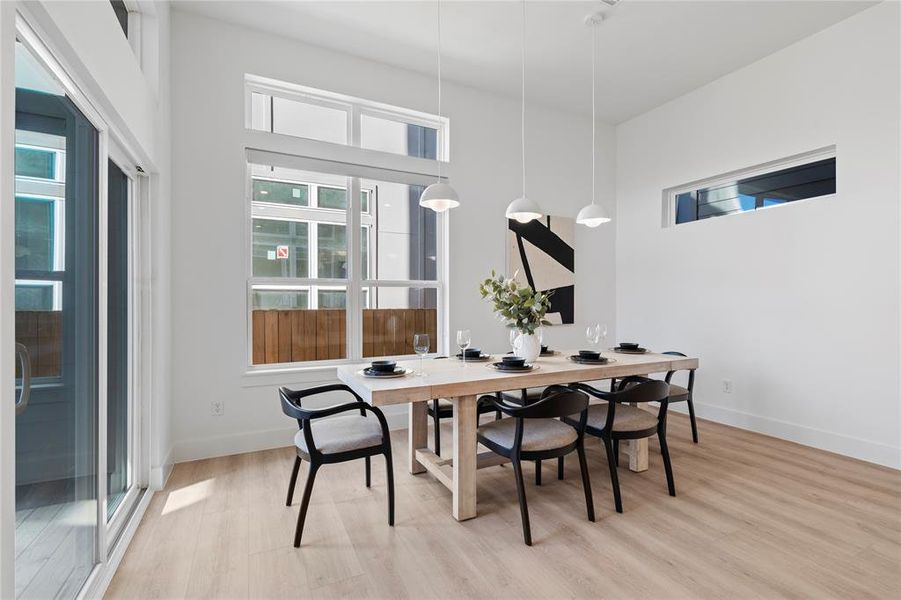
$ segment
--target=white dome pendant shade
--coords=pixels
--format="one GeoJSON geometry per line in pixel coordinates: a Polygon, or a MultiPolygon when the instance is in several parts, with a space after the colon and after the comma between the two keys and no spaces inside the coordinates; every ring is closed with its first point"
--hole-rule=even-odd
{"type": "Polygon", "coordinates": [[[544,215],[540,205],[526,196],[525,153],[525,0],[522,0],[522,29],[521,52],[522,86],[521,123],[522,163],[522,186],[523,192],[521,196],[510,203],[505,212],[507,219],[513,219],[521,223],[527,223],[544,215]]]}
{"type": "Polygon", "coordinates": [[[543,215],[540,207],[537,203],[526,197],[523,196],[516,199],[508,205],[505,216],[509,219],[513,219],[521,223],[526,223],[535,219],[540,219],[543,215]]]}
{"type": "Polygon", "coordinates": [[[419,205],[423,207],[428,208],[440,213],[452,208],[458,207],[460,203],[457,192],[448,183],[438,182],[428,186],[423,192],[419,200],[419,205]]]}
{"type": "Polygon", "coordinates": [[[579,224],[584,225],[590,228],[594,228],[604,223],[611,221],[611,219],[607,214],[603,207],[593,203],[582,208],[577,215],[576,222],[579,224]]]}
{"type": "MultiPolygon", "coordinates": [[[[428,208],[438,213],[442,213],[460,205],[459,196],[450,184],[441,180],[441,154],[439,146],[436,156],[438,168],[438,181],[428,186],[420,196],[419,203],[421,207],[428,208]]],[[[437,22],[438,88],[438,116],[440,121],[441,114],[441,1],[437,0],[437,22]]]]}
{"type": "Polygon", "coordinates": [[[596,195],[596,180],[595,155],[596,141],[595,88],[596,88],[595,79],[597,47],[597,28],[603,21],[603,14],[598,13],[587,16],[585,20],[586,25],[592,27],[592,157],[592,190],[591,203],[580,210],[576,219],[576,223],[592,228],[596,227],[611,220],[603,207],[595,203],[596,195]]]}

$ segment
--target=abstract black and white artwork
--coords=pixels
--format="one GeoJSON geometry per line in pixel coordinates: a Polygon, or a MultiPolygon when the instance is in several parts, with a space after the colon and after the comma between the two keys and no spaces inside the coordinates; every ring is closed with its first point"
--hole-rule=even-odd
{"type": "Polygon", "coordinates": [[[553,291],[550,301],[551,306],[545,318],[554,324],[574,324],[574,244],[575,222],[573,218],[546,216],[526,223],[508,219],[507,274],[512,277],[514,273],[517,282],[543,292],[553,291]]]}

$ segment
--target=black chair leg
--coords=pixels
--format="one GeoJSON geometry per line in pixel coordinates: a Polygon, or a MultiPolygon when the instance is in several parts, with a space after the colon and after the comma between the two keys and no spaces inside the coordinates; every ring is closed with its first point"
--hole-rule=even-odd
{"type": "Polygon", "coordinates": [[[562,456],[558,458],[558,480],[563,480],[564,478],[564,457],[562,456]]]}
{"type": "Polygon", "coordinates": [[[522,471],[521,464],[518,458],[512,461],[521,513],[522,526],[524,542],[528,546],[532,546],[529,518],[522,471]]]}
{"type": "Polygon", "coordinates": [[[615,457],[614,445],[616,442],[612,441],[608,438],[603,438],[605,448],[608,460],[608,465],[611,478],[611,485],[613,492],[616,512],[622,513],[623,511],[615,457]]]}
{"type": "Polygon", "coordinates": [[[365,459],[365,483],[367,488],[371,488],[371,461],[368,455],[365,459]]]}
{"type": "Polygon", "coordinates": [[[434,447],[434,451],[436,455],[440,456],[441,452],[440,441],[441,443],[440,434],[440,425],[439,402],[436,398],[432,404],[433,411],[434,447]]]}
{"type": "Polygon", "coordinates": [[[288,490],[287,495],[286,506],[291,506],[293,498],[294,491],[299,470],[302,460],[300,456],[296,456],[295,461],[293,466],[288,490]]]}
{"type": "Polygon", "coordinates": [[[595,522],[595,517],[592,492],[591,491],[589,475],[586,457],[583,443],[580,443],[577,448],[580,465],[581,474],[583,487],[585,496],[588,520],[592,522],[595,522]]]}
{"type": "Polygon", "coordinates": [[[388,506],[389,526],[394,526],[395,501],[394,494],[393,462],[390,448],[387,448],[385,452],[388,495],[388,506]]]}
{"type": "Polygon", "coordinates": [[[695,412],[693,404],[693,399],[689,396],[687,401],[689,412],[692,435],[693,442],[696,444],[699,442],[698,432],[697,428],[695,412]]]}
{"type": "Polygon", "coordinates": [[[671,496],[676,496],[673,473],[664,431],[658,431],[658,436],[662,458],[664,465],[666,475],[669,494],[671,496]]]}
{"type": "Polygon", "coordinates": [[[536,460],[535,463],[536,468],[535,473],[535,484],[540,487],[541,483],[541,460],[536,460]]]}
{"type": "Polygon", "coordinates": [[[502,418],[502,414],[500,410],[496,411],[496,416],[495,420],[499,420],[502,418]]]}
{"type": "Polygon", "coordinates": [[[307,511],[315,478],[319,465],[311,463],[306,482],[296,528],[294,543],[295,548],[300,546],[307,511]]]}
{"type": "Polygon", "coordinates": [[[618,467],[619,465],[620,452],[619,451],[619,440],[612,440],[613,447],[613,453],[615,465],[618,467]]]}

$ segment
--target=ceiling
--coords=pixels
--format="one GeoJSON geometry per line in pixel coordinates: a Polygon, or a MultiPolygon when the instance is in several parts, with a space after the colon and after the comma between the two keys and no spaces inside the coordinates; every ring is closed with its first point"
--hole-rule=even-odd
{"type": "MultiPolygon", "coordinates": [[[[602,1],[528,1],[526,7],[526,72],[527,100],[587,114],[590,110],[591,29],[584,24],[585,15],[600,9],[606,14],[598,30],[598,117],[613,123],[622,122],[772,53],[871,6],[876,2],[831,0],[728,0],[684,1],[624,0],[611,8],[602,1]]],[[[434,75],[436,67],[436,1],[188,1],[174,2],[176,8],[411,70],[434,75]]],[[[520,94],[521,3],[512,1],[442,1],[443,74],[447,80],[516,97],[520,94]]]]}

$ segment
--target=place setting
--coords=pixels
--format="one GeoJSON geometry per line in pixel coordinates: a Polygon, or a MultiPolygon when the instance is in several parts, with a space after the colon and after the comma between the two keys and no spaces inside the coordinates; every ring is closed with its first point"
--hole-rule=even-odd
{"type": "Polygon", "coordinates": [[[650,351],[648,349],[641,347],[639,343],[631,342],[621,342],[611,349],[615,352],[625,354],[644,354],[650,351]]]}
{"type": "Polygon", "coordinates": [[[535,371],[539,368],[538,364],[527,362],[525,358],[520,357],[510,354],[502,356],[500,361],[496,362],[491,362],[488,366],[498,371],[515,373],[535,371]]]}
{"type": "Polygon", "coordinates": [[[579,350],[577,354],[569,355],[569,360],[578,364],[595,365],[601,365],[615,362],[613,359],[603,356],[599,350],[595,350],[604,339],[605,341],[607,334],[607,324],[593,323],[586,328],[586,339],[591,349],[583,350],[579,350]]]}
{"type": "Polygon", "coordinates": [[[373,378],[387,379],[404,377],[412,373],[412,370],[397,365],[396,361],[392,360],[375,360],[371,362],[370,366],[363,369],[360,372],[363,376],[373,378]]]}

